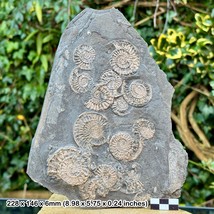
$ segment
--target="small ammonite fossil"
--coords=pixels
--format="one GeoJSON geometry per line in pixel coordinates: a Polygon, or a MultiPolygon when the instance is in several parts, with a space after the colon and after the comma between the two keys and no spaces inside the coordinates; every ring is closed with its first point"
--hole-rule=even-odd
{"type": "Polygon", "coordinates": [[[80,195],[84,200],[89,199],[91,200],[96,198],[97,194],[98,195],[102,197],[106,197],[110,190],[116,183],[118,179],[117,175],[117,171],[110,165],[104,164],[100,165],[99,165],[92,176],[87,182],[80,186],[79,185],[80,195]]]}
{"type": "Polygon", "coordinates": [[[80,74],[79,75],[78,68],[74,68],[69,78],[69,83],[72,89],[75,93],[84,93],[88,91],[91,85],[92,81],[92,79],[88,73],[84,72],[83,72],[80,74]]]}
{"type": "Polygon", "coordinates": [[[57,180],[62,180],[68,184],[72,186],[80,185],[86,182],[88,178],[90,175],[89,164],[90,166],[90,159],[89,155],[83,154],[74,147],[70,147],[68,148],[62,148],[57,151],[51,156],[48,158],[47,163],[47,174],[57,180]]]}
{"type": "Polygon", "coordinates": [[[109,128],[107,118],[104,116],[100,114],[92,112],[83,112],[78,118],[74,124],[73,130],[73,134],[75,142],[80,146],[83,147],[86,145],[91,145],[98,146],[103,144],[107,142],[109,132],[109,128]]]}
{"type": "Polygon", "coordinates": [[[99,186],[99,182],[98,178],[92,178],[87,181],[87,182],[82,185],[78,186],[79,190],[79,194],[82,200],[92,200],[96,199],[97,191],[97,190],[99,186]]]}
{"type": "Polygon", "coordinates": [[[118,94],[117,90],[119,89],[122,84],[122,80],[120,76],[118,74],[111,70],[107,70],[107,71],[103,73],[100,79],[101,84],[102,84],[106,85],[114,97],[117,96],[118,96],[118,94]]]}
{"type": "Polygon", "coordinates": [[[131,108],[128,104],[123,97],[124,96],[120,96],[120,97],[114,99],[114,104],[113,102],[111,109],[112,107],[112,111],[116,114],[120,116],[124,116],[130,113],[131,108]]]}
{"type": "Polygon", "coordinates": [[[76,65],[77,66],[82,69],[89,70],[90,70],[92,66],[92,62],[94,61],[95,57],[96,54],[94,49],[91,46],[82,44],[83,45],[80,45],[74,50],[73,59],[76,65]]]}
{"type": "Polygon", "coordinates": [[[131,105],[132,105],[136,107],[141,107],[148,103],[151,100],[152,96],[152,90],[151,85],[142,82],[144,81],[141,80],[135,80],[130,83],[124,81],[122,88],[124,99],[131,105]]]}
{"type": "Polygon", "coordinates": [[[119,132],[112,136],[112,137],[110,140],[109,145],[109,149],[111,153],[117,160],[130,161],[135,160],[140,154],[142,152],[143,144],[141,141],[137,142],[127,133],[125,132],[119,132]]]}
{"type": "Polygon", "coordinates": [[[142,182],[141,181],[141,174],[139,170],[139,168],[140,164],[136,163],[134,163],[131,170],[125,170],[124,174],[123,172],[123,176],[122,183],[123,183],[120,189],[120,191],[126,194],[132,194],[136,193],[144,191],[143,190],[143,186],[144,186],[142,182]]]}
{"type": "Polygon", "coordinates": [[[110,107],[114,100],[114,98],[111,93],[107,86],[105,85],[97,85],[92,92],[92,98],[88,99],[90,100],[85,103],[85,106],[89,109],[97,111],[104,110],[110,107]]]}
{"type": "Polygon", "coordinates": [[[110,63],[114,71],[121,75],[128,75],[132,74],[138,70],[140,63],[140,58],[137,49],[134,45],[129,42],[125,40],[120,40],[118,41],[114,41],[113,43],[116,49],[113,51],[111,56],[110,63]]]}
{"type": "Polygon", "coordinates": [[[114,186],[116,184],[117,180],[117,173],[115,169],[111,166],[106,164],[101,164],[103,165],[99,165],[95,172],[95,177],[98,177],[99,179],[100,185],[104,186],[104,187],[109,189],[110,188],[114,186]]]}
{"type": "Polygon", "coordinates": [[[153,137],[155,133],[155,127],[154,123],[151,122],[145,119],[140,119],[136,121],[133,126],[133,132],[138,135],[140,139],[149,139],[153,138],[153,137]]]}

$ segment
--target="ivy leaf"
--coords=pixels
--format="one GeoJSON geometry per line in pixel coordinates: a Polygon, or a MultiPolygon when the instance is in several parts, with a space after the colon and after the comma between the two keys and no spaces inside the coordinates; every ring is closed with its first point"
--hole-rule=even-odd
{"type": "Polygon", "coordinates": [[[213,90],[214,88],[214,80],[210,81],[209,83],[213,90]]]}

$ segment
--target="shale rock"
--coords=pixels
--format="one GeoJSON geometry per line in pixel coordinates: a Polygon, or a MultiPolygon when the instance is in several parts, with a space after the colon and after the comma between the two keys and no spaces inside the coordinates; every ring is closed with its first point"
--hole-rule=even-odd
{"type": "Polygon", "coordinates": [[[173,136],[170,116],[173,88],[167,80],[166,76],[149,54],[147,45],[121,13],[115,9],[97,11],[90,9],[86,9],[70,22],[62,36],[57,50],[40,120],[31,148],[27,172],[31,178],[53,192],[63,194],[70,199],[89,200],[94,199],[109,200],[143,200],[152,197],[179,197],[180,190],[186,177],[187,155],[182,146],[173,136]]]}

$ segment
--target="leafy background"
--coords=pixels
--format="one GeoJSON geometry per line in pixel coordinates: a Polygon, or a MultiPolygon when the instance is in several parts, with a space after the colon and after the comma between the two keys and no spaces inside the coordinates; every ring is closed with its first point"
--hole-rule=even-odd
{"type": "Polygon", "coordinates": [[[172,111],[173,131],[175,135],[183,144],[189,155],[188,176],[182,190],[181,203],[188,205],[203,206],[214,206],[214,81],[214,4],[212,0],[197,1],[191,0],[154,0],[142,1],[124,0],[120,1],[108,0],[62,0],[58,1],[48,0],[1,0],[0,5],[0,157],[1,161],[0,170],[0,191],[3,192],[22,189],[27,186],[27,189],[43,189],[39,185],[33,182],[26,174],[26,169],[30,145],[38,123],[55,53],[61,34],[70,20],[77,14],[87,7],[98,9],[118,8],[131,23],[148,44],[150,52],[160,66],[166,73],[169,80],[176,90],[173,98],[172,111]]]}

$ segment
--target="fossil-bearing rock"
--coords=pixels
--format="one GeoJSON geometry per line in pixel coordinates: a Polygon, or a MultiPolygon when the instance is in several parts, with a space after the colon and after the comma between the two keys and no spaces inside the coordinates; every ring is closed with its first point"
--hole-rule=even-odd
{"type": "Polygon", "coordinates": [[[117,199],[134,200],[142,200],[151,197],[179,197],[181,188],[186,177],[187,155],[182,146],[173,136],[170,116],[173,88],[167,80],[166,75],[159,68],[149,54],[147,45],[120,12],[115,9],[97,11],[92,9],[85,9],[69,23],[62,36],[57,50],[39,124],[31,146],[27,172],[32,179],[50,190],[50,191],[66,195],[70,199],[86,200],[90,199],[113,200],[117,199]]]}

